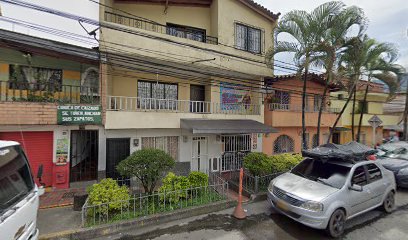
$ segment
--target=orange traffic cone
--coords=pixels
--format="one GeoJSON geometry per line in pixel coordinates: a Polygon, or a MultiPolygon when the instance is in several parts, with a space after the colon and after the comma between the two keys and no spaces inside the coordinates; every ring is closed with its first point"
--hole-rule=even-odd
{"type": "Polygon", "coordinates": [[[243,172],[243,168],[241,168],[240,171],[239,188],[238,204],[237,205],[234,211],[233,216],[236,218],[241,220],[246,218],[246,215],[244,210],[242,206],[242,190],[243,172]]]}

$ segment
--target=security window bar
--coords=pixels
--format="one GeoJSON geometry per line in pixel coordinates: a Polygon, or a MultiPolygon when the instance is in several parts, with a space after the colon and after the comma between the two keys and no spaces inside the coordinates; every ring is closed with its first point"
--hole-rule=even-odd
{"type": "Polygon", "coordinates": [[[166,34],[174,36],[179,37],[201,42],[205,42],[206,36],[206,30],[203,29],[186,26],[169,23],[167,23],[166,34]]]}
{"type": "Polygon", "coordinates": [[[138,107],[144,109],[177,109],[178,89],[178,84],[173,84],[156,82],[138,81],[138,107]]]}
{"type": "Polygon", "coordinates": [[[280,135],[274,142],[274,153],[285,153],[294,152],[294,140],[290,137],[286,135],[280,135]]]}
{"type": "Polygon", "coordinates": [[[280,91],[276,90],[274,96],[275,94],[275,96],[272,101],[273,103],[282,104],[290,104],[290,92],[280,91]]]}
{"type": "Polygon", "coordinates": [[[35,90],[48,91],[53,92],[62,90],[62,69],[57,69],[45,68],[26,66],[14,65],[10,65],[9,70],[10,77],[9,84],[9,89],[20,89],[27,90],[25,89],[35,90]]]}
{"type": "Polygon", "coordinates": [[[262,50],[262,31],[259,29],[255,28],[245,25],[237,23],[235,25],[235,38],[236,48],[242,50],[257,54],[261,54],[262,50]]]}
{"type": "Polygon", "coordinates": [[[167,137],[142,137],[142,149],[147,149],[149,148],[158,149],[162,150],[170,155],[174,160],[178,160],[179,138],[178,136],[169,136],[167,137]]]}

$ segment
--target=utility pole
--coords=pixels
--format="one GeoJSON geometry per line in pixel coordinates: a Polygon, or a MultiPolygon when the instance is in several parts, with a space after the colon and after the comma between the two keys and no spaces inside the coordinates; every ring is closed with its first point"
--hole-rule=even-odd
{"type": "MultiPolygon", "coordinates": [[[[404,74],[404,77],[403,77],[405,81],[407,86],[406,85],[405,102],[405,107],[403,117],[403,139],[404,141],[408,141],[407,134],[408,136],[408,128],[407,130],[408,125],[408,121],[407,117],[408,113],[408,74],[404,74]]],[[[408,36],[408,28],[407,30],[407,38],[408,36]]]]}
{"type": "Polygon", "coordinates": [[[404,141],[408,141],[407,134],[408,136],[408,128],[407,130],[408,122],[408,118],[407,120],[408,112],[408,74],[404,74],[404,79],[406,83],[407,87],[406,85],[405,100],[405,107],[403,117],[403,139],[404,141]]]}

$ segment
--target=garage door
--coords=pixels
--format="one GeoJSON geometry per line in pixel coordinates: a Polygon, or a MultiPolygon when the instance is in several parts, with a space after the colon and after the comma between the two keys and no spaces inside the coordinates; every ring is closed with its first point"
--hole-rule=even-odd
{"type": "Polygon", "coordinates": [[[53,132],[47,132],[0,132],[0,140],[7,140],[16,141],[20,143],[24,149],[29,159],[31,169],[33,173],[34,178],[37,184],[39,184],[37,177],[38,168],[42,163],[43,167],[43,171],[42,182],[46,184],[46,186],[52,186],[53,154],[53,132]]]}

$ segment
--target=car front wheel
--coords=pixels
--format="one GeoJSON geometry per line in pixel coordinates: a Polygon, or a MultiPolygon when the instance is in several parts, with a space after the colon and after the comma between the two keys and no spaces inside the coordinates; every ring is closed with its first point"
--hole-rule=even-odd
{"type": "Polygon", "coordinates": [[[383,203],[383,208],[385,212],[390,213],[392,212],[395,206],[395,195],[393,191],[390,191],[387,195],[383,203]]]}
{"type": "Polygon", "coordinates": [[[340,237],[343,234],[346,220],[346,216],[344,211],[340,209],[336,209],[338,210],[334,211],[329,221],[326,231],[328,234],[330,236],[334,238],[340,237]]]}

